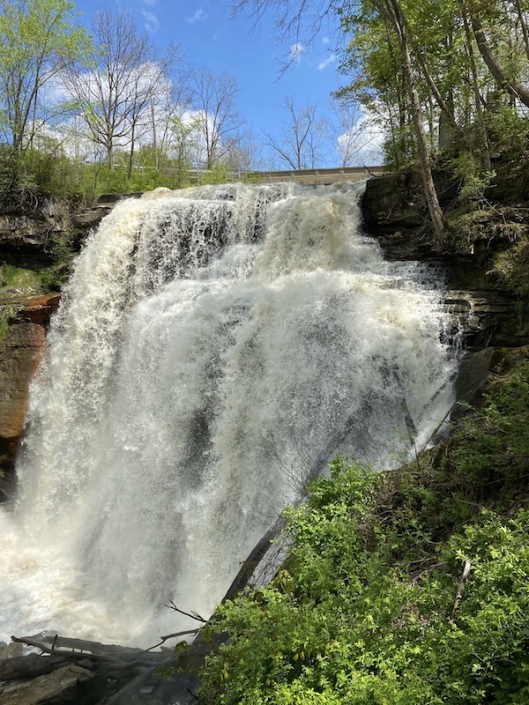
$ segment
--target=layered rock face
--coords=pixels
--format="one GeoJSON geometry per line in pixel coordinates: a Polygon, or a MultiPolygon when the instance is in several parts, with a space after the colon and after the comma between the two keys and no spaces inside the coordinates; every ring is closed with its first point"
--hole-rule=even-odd
{"type": "MultiPolygon", "coordinates": [[[[521,347],[529,344],[529,321],[516,296],[487,271],[486,258],[479,248],[488,246],[480,243],[470,252],[454,252],[439,254],[433,248],[426,224],[427,220],[424,204],[420,204],[420,186],[416,175],[403,173],[372,178],[368,181],[362,204],[365,226],[368,233],[377,239],[388,260],[416,260],[428,263],[442,272],[446,283],[445,303],[449,312],[453,315],[453,332],[462,334],[463,347],[471,352],[490,347],[521,347]]],[[[448,183],[437,183],[443,206],[447,206],[457,195],[454,185],[448,183]]]]}
{"type": "MultiPolygon", "coordinates": [[[[60,299],[59,293],[23,299],[17,298],[0,299],[0,503],[14,497],[15,485],[14,465],[20,442],[28,400],[30,382],[45,351],[47,327],[52,313],[57,309],[60,299]]],[[[53,246],[61,238],[67,238],[71,247],[75,250],[79,248],[86,233],[98,224],[112,209],[121,196],[104,196],[94,207],[72,214],[65,203],[49,200],[37,203],[25,213],[19,212],[0,213],[0,264],[4,262],[14,266],[39,271],[54,263],[53,246]]]]}
{"type": "Polygon", "coordinates": [[[64,205],[58,202],[47,201],[28,213],[6,213],[0,214],[0,258],[19,267],[40,268],[51,265],[51,258],[50,253],[53,237],[68,231],[71,226],[69,215],[64,205]]]}
{"type": "Polygon", "coordinates": [[[14,473],[12,472],[22,433],[29,392],[29,385],[45,350],[46,340],[46,329],[52,314],[59,305],[60,295],[54,294],[34,298],[22,304],[10,322],[4,337],[0,344],[0,501],[4,501],[13,495],[14,473]]]}

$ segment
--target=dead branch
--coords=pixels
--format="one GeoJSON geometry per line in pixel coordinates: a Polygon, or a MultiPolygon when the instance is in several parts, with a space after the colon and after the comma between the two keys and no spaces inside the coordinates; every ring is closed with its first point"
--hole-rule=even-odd
{"type": "Polygon", "coordinates": [[[195,620],[203,623],[207,623],[207,620],[200,616],[198,613],[194,612],[189,613],[182,610],[178,608],[172,600],[170,600],[170,605],[164,605],[168,608],[173,610],[185,616],[187,616],[195,620]]]}
{"type": "Polygon", "coordinates": [[[170,639],[188,635],[196,635],[200,629],[196,628],[198,629],[182,631],[160,637],[161,641],[145,650],[145,654],[160,646],[164,644],[168,640],[170,639]]]}
{"type": "Polygon", "coordinates": [[[10,658],[0,661],[0,681],[8,681],[21,679],[26,680],[50,673],[70,664],[69,660],[62,656],[58,657],[48,656],[44,659],[41,655],[33,654],[27,654],[29,655],[10,658]]]}
{"type": "Polygon", "coordinates": [[[203,700],[201,699],[194,693],[188,688],[187,691],[196,701],[202,705],[207,705],[207,703],[203,700]]]}

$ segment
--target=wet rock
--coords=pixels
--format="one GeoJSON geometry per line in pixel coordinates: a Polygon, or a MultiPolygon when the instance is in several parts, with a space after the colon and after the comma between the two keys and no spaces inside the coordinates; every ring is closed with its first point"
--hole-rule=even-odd
{"type": "Polygon", "coordinates": [[[97,204],[89,208],[76,213],[72,217],[72,225],[77,229],[85,230],[97,227],[103,218],[110,213],[114,206],[121,200],[125,198],[137,198],[143,194],[137,193],[133,194],[114,194],[102,195],[98,200],[97,204]]]}
{"type": "Polygon", "coordinates": [[[0,342],[0,501],[5,501],[14,495],[15,484],[13,469],[23,427],[29,394],[29,385],[42,357],[46,343],[46,329],[52,314],[59,306],[60,295],[55,294],[31,299],[25,303],[9,304],[10,309],[19,308],[12,315],[5,336],[0,342]]]}
{"type": "Polygon", "coordinates": [[[529,344],[529,321],[517,312],[516,298],[508,292],[495,290],[448,290],[444,296],[444,304],[452,318],[450,337],[454,339],[459,336],[461,345],[466,349],[474,351],[490,347],[511,347],[516,348],[529,344]]]}
{"type": "Polygon", "coordinates": [[[8,646],[7,643],[0,653],[0,660],[5,660],[9,659],[22,657],[27,655],[33,650],[22,643],[11,642],[8,646]]]}
{"type": "Polygon", "coordinates": [[[49,674],[39,676],[30,680],[0,684],[0,700],[3,705],[72,705],[94,705],[101,700],[104,684],[99,674],[76,665],[68,665],[49,674]]]}
{"type": "Polygon", "coordinates": [[[104,217],[110,213],[113,207],[113,204],[101,204],[80,212],[72,216],[72,223],[75,228],[86,229],[92,228],[98,225],[104,217]]]}

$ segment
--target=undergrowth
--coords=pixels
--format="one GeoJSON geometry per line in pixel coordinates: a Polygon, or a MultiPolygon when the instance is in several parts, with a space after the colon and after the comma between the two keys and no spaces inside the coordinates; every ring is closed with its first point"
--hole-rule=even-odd
{"type": "Polygon", "coordinates": [[[43,269],[37,270],[14,266],[4,262],[0,266],[0,301],[8,301],[14,299],[22,299],[47,293],[59,289],[63,279],[68,270],[68,263],[64,261],[60,261],[43,269]]]}
{"type": "Polygon", "coordinates": [[[529,481],[529,361],[490,388],[482,409],[464,419],[443,446],[422,455],[417,463],[393,472],[374,473],[339,456],[331,464],[331,476],[312,483],[306,504],[288,511],[288,532],[293,540],[290,556],[269,586],[246,588],[234,601],[226,602],[203,632],[216,643],[220,634],[229,634],[228,643],[214,649],[203,671],[202,701],[208,704],[349,705],[489,704],[518,705],[529,703],[529,481]]]}

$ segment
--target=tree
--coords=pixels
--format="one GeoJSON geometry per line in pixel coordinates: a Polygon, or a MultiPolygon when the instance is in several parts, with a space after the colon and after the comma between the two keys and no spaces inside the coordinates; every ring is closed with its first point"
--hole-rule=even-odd
{"type": "Polygon", "coordinates": [[[20,156],[32,143],[37,131],[53,117],[54,111],[50,106],[44,104],[44,90],[70,62],[77,60],[86,53],[89,43],[86,32],[74,24],[74,4],[65,0],[0,0],[0,125],[4,140],[12,149],[15,157],[20,156]]]}
{"type": "Polygon", "coordinates": [[[88,71],[78,64],[69,65],[63,73],[63,81],[82,115],[94,142],[104,148],[109,169],[114,169],[115,149],[129,147],[129,172],[139,137],[147,131],[151,116],[151,109],[157,91],[169,78],[170,72],[180,58],[178,47],[172,45],[162,57],[146,36],[137,32],[132,15],[124,10],[112,11],[107,8],[95,14],[93,25],[95,45],[90,57],[90,67],[88,71]]]}
{"type": "Polygon", "coordinates": [[[328,124],[326,120],[318,119],[316,106],[310,104],[298,109],[292,97],[285,99],[283,106],[286,110],[287,117],[280,136],[276,137],[270,134],[266,134],[268,144],[283,164],[295,170],[315,168],[322,156],[322,150],[328,137],[328,124]]]}
{"type": "Polygon", "coordinates": [[[184,185],[186,178],[186,173],[193,165],[195,155],[197,136],[201,132],[202,121],[188,114],[183,116],[175,115],[171,116],[170,124],[172,149],[176,163],[177,173],[177,181],[179,186],[184,185]]]}
{"type": "MultiPolygon", "coordinates": [[[[520,81],[514,76],[510,75],[493,50],[489,42],[482,22],[479,14],[478,3],[469,1],[465,9],[468,13],[478,48],[483,60],[499,87],[508,92],[515,98],[519,100],[527,107],[529,107],[529,88],[520,81]]],[[[515,3],[519,12],[523,21],[524,15],[520,3],[515,3]]],[[[525,32],[527,32],[526,24],[524,22],[522,26],[525,32]]]]}
{"type": "Polygon", "coordinates": [[[242,119],[237,111],[235,102],[238,89],[236,80],[227,70],[217,75],[205,68],[195,70],[191,79],[191,87],[193,92],[192,107],[200,123],[201,147],[203,151],[203,157],[202,161],[207,169],[211,169],[218,161],[223,159],[239,141],[239,133],[242,123],[242,119]]]}
{"type": "Polygon", "coordinates": [[[411,108],[411,116],[417,142],[420,161],[421,177],[438,248],[442,248],[446,242],[447,230],[447,224],[440,206],[435,187],[432,174],[428,145],[422,119],[421,105],[415,79],[409,47],[406,18],[399,0],[372,0],[373,4],[382,15],[386,17],[396,35],[401,53],[404,82],[407,90],[411,108]]]}
{"type": "MultiPolygon", "coordinates": [[[[176,81],[163,80],[157,89],[155,95],[150,103],[150,135],[152,139],[153,164],[156,169],[160,168],[162,161],[169,160],[171,152],[176,150],[179,170],[183,162],[187,160],[187,151],[184,159],[180,160],[182,153],[182,136],[180,128],[185,124],[184,116],[189,114],[191,99],[191,92],[189,86],[190,72],[184,62],[178,62],[178,76],[176,81]]],[[[187,136],[184,140],[187,148],[187,136]]]]}
{"type": "Polygon", "coordinates": [[[347,167],[378,162],[374,161],[379,158],[379,146],[380,130],[377,126],[375,116],[364,110],[358,100],[335,101],[334,107],[337,114],[338,120],[333,127],[334,140],[341,167],[347,167]]]}

